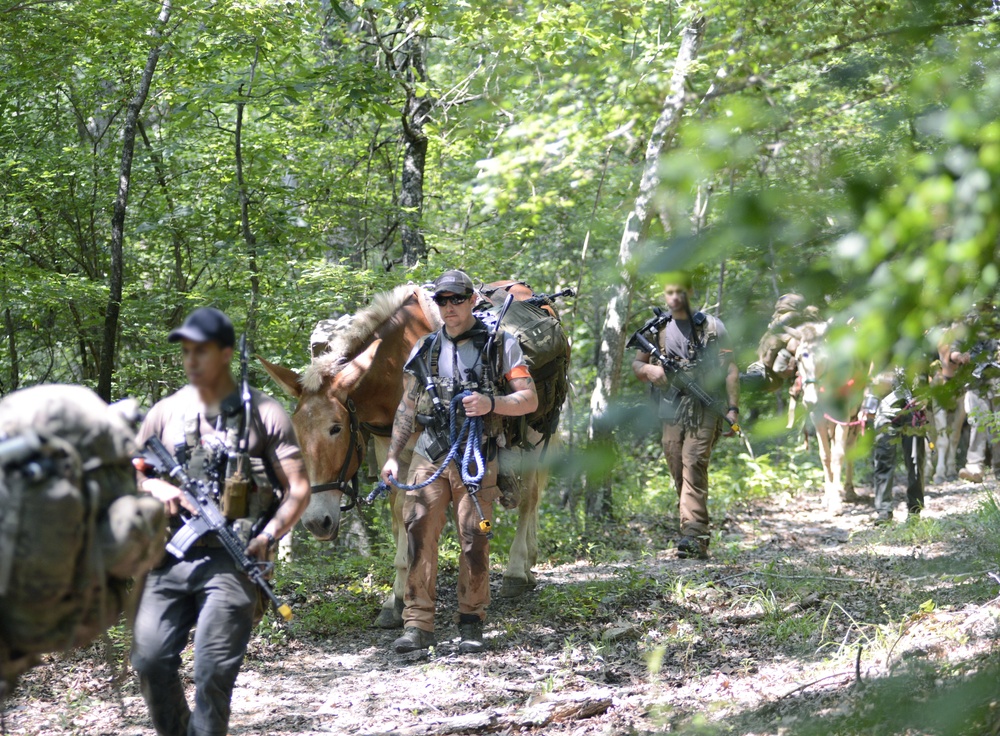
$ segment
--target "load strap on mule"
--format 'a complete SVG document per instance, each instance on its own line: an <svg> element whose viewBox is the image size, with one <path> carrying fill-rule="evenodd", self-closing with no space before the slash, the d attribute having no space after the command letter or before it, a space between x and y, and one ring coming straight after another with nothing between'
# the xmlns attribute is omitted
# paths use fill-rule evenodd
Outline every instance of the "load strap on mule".
<svg viewBox="0 0 1000 736"><path fill-rule="evenodd" d="M428 486L439 478L453 460L458 464L462 479L475 506L480 519L479 528L490 540L493 536L491 522L485 518L477 496L486 471L486 465L482 452L481 442L483 431L483 417L466 417L458 427L457 412L458 406L465 397L472 395L468 390L455 395L450 404L449 417L449 433L450 449L436 471L427 479L419 483L410 485L398 481L390 475L390 483L401 490L418 490ZM366 500L370 503L387 490L388 486L380 482ZM458 461L459 452L462 451L462 460ZM464 451L460 450L464 442Z"/></svg>

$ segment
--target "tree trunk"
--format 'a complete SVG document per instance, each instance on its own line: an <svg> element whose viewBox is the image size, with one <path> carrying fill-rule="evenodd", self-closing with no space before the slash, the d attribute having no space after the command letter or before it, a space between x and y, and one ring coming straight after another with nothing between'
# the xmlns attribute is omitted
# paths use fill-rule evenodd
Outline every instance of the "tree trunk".
<svg viewBox="0 0 1000 736"><path fill-rule="evenodd" d="M703 40L705 20L699 16L683 31L668 94L648 142L638 196L627 218L620 246L618 261L622 277L609 302L601 333L596 385L591 397L591 414L588 429L588 439L594 448L611 447L611 427L607 426L607 413L610 401L618 392L624 349L624 334L629 318L634 285L630 267L637 247L647 231L650 220L650 205L660 182L658 167L662 151L669 143L679 125L685 102L685 86L690 69ZM608 478L601 478L595 484L588 481L587 500L588 519L607 518L610 508L610 490Z"/></svg>
<svg viewBox="0 0 1000 736"><path fill-rule="evenodd" d="M12 392L18 389L19 385L19 356L16 338L16 329L11 310L9 306L5 308L5 325L8 337L8 356L10 364L10 375L6 392ZM0 390L0 394L5 393Z"/></svg>
<svg viewBox="0 0 1000 736"><path fill-rule="evenodd" d="M417 36L406 43L407 66L410 79L406 85L407 98L402 118L404 146L403 166L401 175L400 204L401 216L400 225L403 265L408 268L416 265L426 257L427 249L421 229L424 175L428 141L424 131L424 125L427 121L433 108L434 100L429 96L417 96L413 81L424 81L426 76L421 36Z"/></svg>
<svg viewBox="0 0 1000 736"><path fill-rule="evenodd" d="M185 242L175 218L171 218L169 225L171 236L173 263L173 277L168 289L174 297L175 305L167 321L167 325L172 328L179 325L184 311L184 296L190 289L185 268ZM169 212L174 213L177 207L167 182L167 174L162 156L152 146L141 120L138 124L138 130L154 168L157 183L161 190Z"/></svg>
<svg viewBox="0 0 1000 736"><path fill-rule="evenodd" d="M256 311L259 299L259 276L256 238L250 226L249 213L249 197L244 176L242 152L242 136L245 101L241 99L236 106L235 153L236 175L239 195L241 230L247 249L248 267L251 291L244 329L246 335L251 342L255 333ZM251 71L246 97L250 98L259 54L259 47L257 47ZM238 93L243 97L243 89L242 84Z"/></svg>
<svg viewBox="0 0 1000 736"><path fill-rule="evenodd" d="M123 250L124 228L130 186L131 172L139 114L146 101L161 50L166 38L165 30L171 14L171 0L163 0L157 26L149 32L156 42L150 49L145 67L135 95L128 104L123 130L122 152L119 173L119 185L111 223L111 270L108 301L105 315L97 393L105 401L111 401L111 384L115 363L119 320L123 287Z"/></svg>

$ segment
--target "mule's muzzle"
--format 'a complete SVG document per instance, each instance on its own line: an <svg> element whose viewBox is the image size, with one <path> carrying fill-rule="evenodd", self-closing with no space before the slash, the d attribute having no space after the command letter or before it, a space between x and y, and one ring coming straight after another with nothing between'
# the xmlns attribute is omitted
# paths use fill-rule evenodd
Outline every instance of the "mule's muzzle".
<svg viewBox="0 0 1000 736"><path fill-rule="evenodd" d="M302 520L303 525L318 541L333 541L338 537L340 522L340 511L339 498L332 504L318 513L311 514L307 513L303 515Z"/></svg>

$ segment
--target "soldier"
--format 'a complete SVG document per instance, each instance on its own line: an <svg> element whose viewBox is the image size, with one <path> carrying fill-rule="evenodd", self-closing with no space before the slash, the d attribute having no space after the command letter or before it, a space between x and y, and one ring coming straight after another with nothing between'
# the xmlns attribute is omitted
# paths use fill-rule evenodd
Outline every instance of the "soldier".
<svg viewBox="0 0 1000 736"><path fill-rule="evenodd" d="M902 444L905 467L907 471L907 507L910 519L918 518L924 506L924 469L925 459L924 426L927 421L925 413L915 400L901 369L880 373L868 386L859 417L864 422L869 416L874 418L874 427L877 433L873 451L873 468L874 502L876 514L875 525L890 524L893 517L893 490L897 448Z"/></svg>
<svg viewBox="0 0 1000 736"><path fill-rule="evenodd" d="M709 542L710 520L707 507L708 487L708 468L712 450L722 430L723 420L695 398L672 386L662 366L650 364L650 353L638 351L632 365L634 373L640 380L665 389L659 407L662 424L662 447L677 489L680 519L680 537L677 542L677 555L682 558L707 559ZM669 275L663 291L670 318L658 335L659 347L666 357L677 360L710 395L727 398L727 417L730 422L738 423L739 371L734 361L727 331L721 321L699 311L692 312L690 305L692 286L690 275L680 273Z"/></svg>
<svg viewBox="0 0 1000 736"><path fill-rule="evenodd" d="M202 537L180 560L168 554L163 564L150 573L136 616L132 659L156 732L162 736L226 736L232 692L252 630L259 595L257 587L236 566L213 532ZM226 476L226 449L232 451L243 406L230 368L235 342L234 326L226 315L213 307L193 310L181 327L171 332L167 340L181 343L188 385L153 406L139 431L139 444L155 434L186 468L189 475L204 480ZM272 488L263 474L256 474L256 487L231 523L247 540L246 555L264 560L298 520L309 501L310 489L290 419L277 401L253 389L248 454L280 487ZM177 487L163 479L140 475L139 488L163 502L176 529L181 525L177 515L186 501ZM191 628L196 625L194 658L195 708L190 710L178 671Z"/></svg>
<svg viewBox="0 0 1000 736"><path fill-rule="evenodd" d="M950 352L945 349L948 360L955 366L972 365L972 370L968 373L969 381L964 398L964 407L970 428L969 443L965 465L958 473L959 478L976 483L983 482L988 446L991 452L994 471L1000 470L1000 439L991 432L989 418L1000 405L1000 366L998 362L998 348L996 316L992 304L983 301L965 320L964 331L970 336L963 342L970 347L966 350L953 349L957 346L952 343Z"/></svg>
<svg viewBox="0 0 1000 736"><path fill-rule="evenodd" d="M523 416L537 409L538 397L516 336L501 331L496 337L473 313L473 281L461 270L446 271L434 283L434 295L444 326L416 343L404 368L404 393L395 417L387 460L380 473L385 483L398 482L399 457L419 420L426 425L414 448L407 483L419 487L406 490L403 516L407 532L410 561L404 595L404 634L392 643L397 654L423 649L435 644L434 625L439 539L451 505L460 541L458 596L459 651L472 654L485 648L482 639L484 613L489 603L489 541L480 524L492 520L492 503L499 496L495 442L490 441L499 425L498 416ZM471 495L457 461L442 467L451 443L448 422L435 419L434 398L445 408L463 391L459 416L482 418L486 427L483 448L487 464L475 496ZM497 337L501 342L499 351L493 341Z"/></svg>

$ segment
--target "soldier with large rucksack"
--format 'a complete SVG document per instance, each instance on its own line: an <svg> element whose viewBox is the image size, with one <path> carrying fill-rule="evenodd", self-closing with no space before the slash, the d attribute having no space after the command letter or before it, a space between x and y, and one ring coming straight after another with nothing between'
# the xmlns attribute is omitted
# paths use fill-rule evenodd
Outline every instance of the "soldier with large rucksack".
<svg viewBox="0 0 1000 736"><path fill-rule="evenodd" d="M489 539L491 535L492 504L499 496L495 450L505 417L518 417L532 413L539 407L535 386L517 338L501 329L491 329L473 314L474 283L466 273L455 270L445 272L434 283L434 302L438 305L443 327L417 341L405 365L403 397L396 414L387 458L381 473L383 481L406 490L403 514L410 553L403 612L404 634L392 643L398 654L424 649L434 644L438 544L449 510L453 506L460 545L458 596L459 651L469 654L483 650L483 623L489 600ZM424 428L416 442L406 484L399 479L399 457L419 423ZM496 323L503 324L502 308Z"/></svg>
<svg viewBox="0 0 1000 736"><path fill-rule="evenodd" d="M39 655L85 645L118 621L123 611L129 611L142 589L145 573L160 559L165 521L162 504L151 498L137 497L131 461L135 451L133 422L137 413L134 402L123 402L110 407L93 392L80 386L41 385L14 392L0 401L0 675L7 693L21 673L38 661Z"/></svg>

